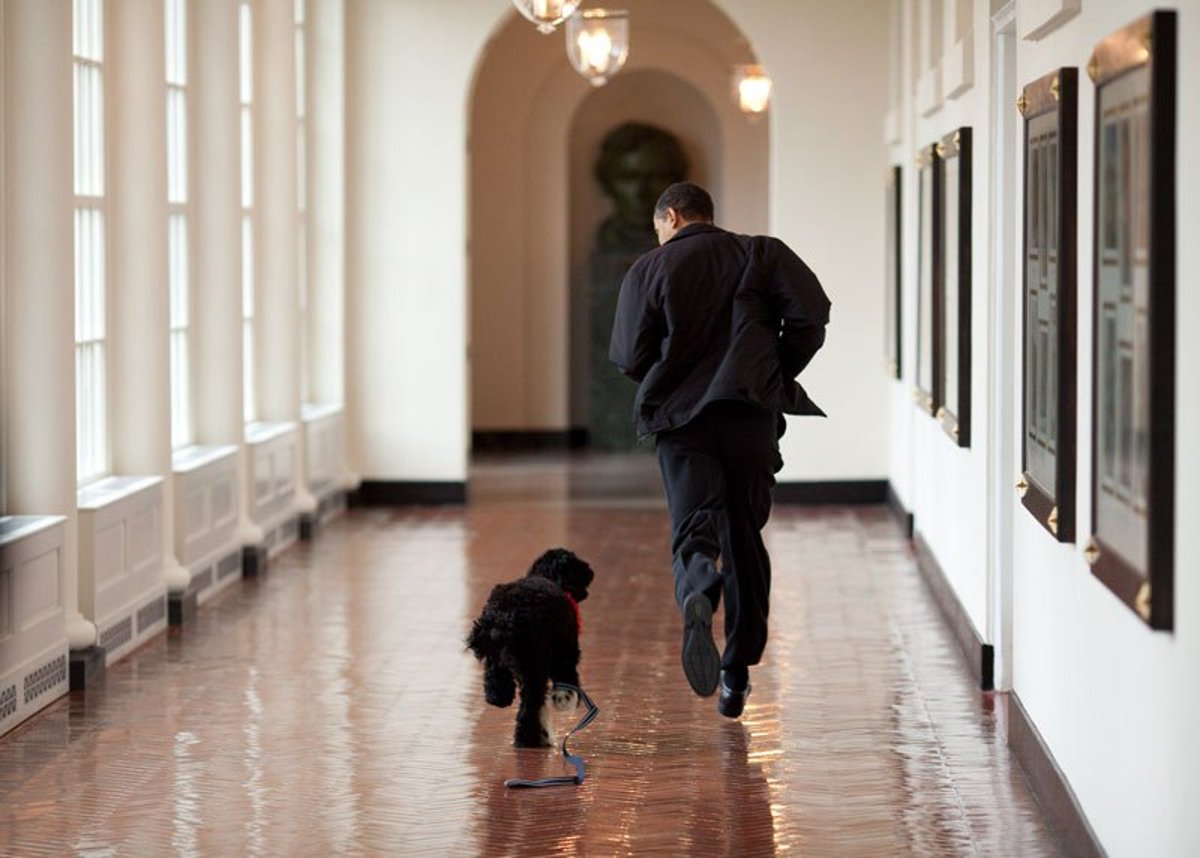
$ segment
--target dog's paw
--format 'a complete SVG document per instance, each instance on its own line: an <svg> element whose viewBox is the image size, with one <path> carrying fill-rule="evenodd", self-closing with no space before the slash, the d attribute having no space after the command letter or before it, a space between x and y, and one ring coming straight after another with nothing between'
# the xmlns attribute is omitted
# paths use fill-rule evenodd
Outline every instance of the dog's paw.
<svg viewBox="0 0 1200 858"><path fill-rule="evenodd" d="M545 726L539 726L533 729L518 729L514 737L514 746L518 748L548 748L555 747L555 738L552 731Z"/></svg>
<svg viewBox="0 0 1200 858"><path fill-rule="evenodd" d="M561 711L568 711L576 709L579 704L579 697L577 691L560 688L555 688L551 693L551 700L556 710Z"/></svg>

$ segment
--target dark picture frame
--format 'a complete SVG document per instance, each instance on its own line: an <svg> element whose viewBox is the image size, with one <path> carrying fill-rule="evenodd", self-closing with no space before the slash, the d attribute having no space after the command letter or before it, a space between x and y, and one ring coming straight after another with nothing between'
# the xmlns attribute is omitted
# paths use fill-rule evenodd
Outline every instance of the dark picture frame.
<svg viewBox="0 0 1200 858"><path fill-rule="evenodd" d="M920 408L932 415L936 414L941 399L940 380L941 342L937 332L941 329L942 256L941 251L941 181L940 160L935 145L930 145L919 152L916 163L918 171L918 248L916 365L914 371L914 398Z"/></svg>
<svg viewBox="0 0 1200 858"><path fill-rule="evenodd" d="M1069 543L1075 540L1077 317L1078 70L1074 68L1061 68L1026 85L1017 105L1024 118L1023 324L1021 477L1017 487L1024 507L1059 542Z"/></svg>
<svg viewBox="0 0 1200 858"><path fill-rule="evenodd" d="M1092 536L1083 552L1095 575L1152 628L1168 630L1173 627L1175 385L1175 253L1176 13L1156 10L1097 43L1087 70L1095 84L1093 281Z"/></svg>
<svg viewBox="0 0 1200 858"><path fill-rule="evenodd" d="M902 377L902 193L902 167L894 164L887 173L885 230L886 238L885 259L886 263L885 296L885 358L891 377L898 380Z"/></svg>
<svg viewBox="0 0 1200 858"><path fill-rule="evenodd" d="M971 407L971 371L972 211L972 136L970 127L963 127L945 136L937 146L942 204L940 219L941 234L940 253L941 258L940 323L934 327L940 346L937 420L959 447L970 447Z"/></svg>

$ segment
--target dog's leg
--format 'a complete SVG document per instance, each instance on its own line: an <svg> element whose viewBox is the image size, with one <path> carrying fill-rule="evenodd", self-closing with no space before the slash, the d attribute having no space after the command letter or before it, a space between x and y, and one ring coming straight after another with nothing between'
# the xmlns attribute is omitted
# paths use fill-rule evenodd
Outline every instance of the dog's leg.
<svg viewBox="0 0 1200 858"><path fill-rule="evenodd" d="M548 719L546 703L548 680L544 673L526 675L521 678L520 687L520 706L517 714L514 741L516 747L552 747L554 743Z"/></svg>
<svg viewBox="0 0 1200 858"><path fill-rule="evenodd" d="M564 640L556 650L551 676L553 683L563 683L577 687L582 687L580 681L577 668L580 656L578 640L572 635L568 640ZM559 688L552 691L551 695L555 708L561 711L567 711L577 708L580 700L576 692Z"/></svg>
<svg viewBox="0 0 1200 858"><path fill-rule="evenodd" d="M514 700L516 692L516 683L511 671L496 658L490 656L485 660L484 671L484 690L486 702L497 707L506 707L511 705Z"/></svg>

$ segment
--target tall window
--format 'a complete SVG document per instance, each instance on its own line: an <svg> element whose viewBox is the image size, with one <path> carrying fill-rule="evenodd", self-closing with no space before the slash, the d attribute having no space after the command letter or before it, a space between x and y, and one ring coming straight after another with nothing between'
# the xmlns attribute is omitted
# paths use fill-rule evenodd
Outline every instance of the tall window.
<svg viewBox="0 0 1200 858"><path fill-rule="evenodd" d="M296 95L297 141L296 145L297 165L297 281L299 314L298 337L298 348L300 359L301 398L303 402L312 401L309 362L309 287L307 275L307 180L306 93L306 0L294 0L295 89Z"/></svg>
<svg viewBox="0 0 1200 858"><path fill-rule="evenodd" d="M252 10L249 3L244 0L239 5L239 68L241 189L243 349L244 417L247 422L257 419L255 366L255 282L253 208L254 203L253 78Z"/></svg>
<svg viewBox="0 0 1200 858"><path fill-rule="evenodd" d="M190 300L188 223L187 72L187 0L165 0L166 90L166 116L169 213L168 217L169 305L172 446L176 449L194 442L191 408L189 313Z"/></svg>
<svg viewBox="0 0 1200 858"><path fill-rule="evenodd" d="M105 326L106 306L104 94L103 90L104 0L73 0L74 132L74 201L75 337L77 417L77 475L80 485L107 473L110 467L107 418Z"/></svg>

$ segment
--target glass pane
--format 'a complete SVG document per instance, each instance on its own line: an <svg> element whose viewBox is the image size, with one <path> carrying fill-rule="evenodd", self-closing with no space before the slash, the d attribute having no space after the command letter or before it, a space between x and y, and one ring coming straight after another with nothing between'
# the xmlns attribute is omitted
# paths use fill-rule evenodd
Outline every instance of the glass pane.
<svg viewBox="0 0 1200 858"><path fill-rule="evenodd" d="M304 212L307 207L307 184L306 170L307 164L305 135L306 129L302 121L298 126L297 145L297 204L299 212Z"/></svg>
<svg viewBox="0 0 1200 858"><path fill-rule="evenodd" d="M92 345L94 363L93 367L94 385L92 393L93 401L93 425L92 430L93 446L94 476L101 476L109 470L108 457L107 419L106 404L106 354L104 344L100 342Z"/></svg>
<svg viewBox="0 0 1200 858"><path fill-rule="evenodd" d="M256 395L254 373L254 342L253 321L246 321L243 325L244 418L247 423L253 421L257 415L255 403Z"/></svg>
<svg viewBox="0 0 1200 858"><path fill-rule="evenodd" d="M1058 210L1058 138L1057 113L1051 112L1031 119L1028 128L1028 195L1026 267L1025 370L1026 399L1025 403L1024 454L1027 472L1040 491L1052 499L1057 499L1058 395L1058 280L1057 231L1060 214Z"/></svg>
<svg viewBox="0 0 1200 858"><path fill-rule="evenodd" d="M93 306L92 337L99 340L105 336L106 328L106 251L104 215L102 210L94 209L90 211L91 229L91 238L94 255L94 264L90 276Z"/></svg>
<svg viewBox="0 0 1200 858"><path fill-rule="evenodd" d="M253 206L254 202L253 173L253 158L252 113L250 109L244 107L241 112L241 199L242 207L247 209Z"/></svg>
<svg viewBox="0 0 1200 858"><path fill-rule="evenodd" d="M104 245L103 216L100 210L89 208L77 208L75 212L75 342L86 342L103 338L105 330L105 308Z"/></svg>
<svg viewBox="0 0 1200 858"><path fill-rule="evenodd" d="M104 173L103 168L103 122L102 73L98 66L85 63L75 63L74 106L75 191L76 195L99 196L103 194Z"/></svg>
<svg viewBox="0 0 1200 858"><path fill-rule="evenodd" d="M87 343L76 347L77 480L81 484L104 474L107 470L107 445L105 402L105 357L103 344L98 343Z"/></svg>
<svg viewBox="0 0 1200 858"><path fill-rule="evenodd" d="M172 447L177 448L190 444L193 439L191 428L189 371L189 342L187 330L173 331L171 337L171 391L172 413Z"/></svg>
<svg viewBox="0 0 1200 858"><path fill-rule="evenodd" d="M74 67L73 93L74 97L74 191L77 196L99 196L103 194L103 169L102 74L99 67L85 63L76 63Z"/></svg>
<svg viewBox="0 0 1200 858"><path fill-rule="evenodd" d="M944 406L951 415L956 417L960 414L959 391L959 360L960 272L958 263L960 212L960 157L952 157L944 161L943 176L943 257L944 263L943 286L943 306L942 395Z"/></svg>
<svg viewBox="0 0 1200 858"><path fill-rule="evenodd" d="M185 85L187 80L186 0L165 0L166 52L166 77L168 84Z"/></svg>
<svg viewBox="0 0 1200 858"><path fill-rule="evenodd" d="M187 149L186 92L178 87L169 87L167 95L167 136L168 158L168 202L179 204L186 203L188 193L187 170Z"/></svg>
<svg viewBox="0 0 1200 858"><path fill-rule="evenodd" d="M932 338L933 330L932 318L933 288L932 253L932 227L933 165L921 168L919 186L919 221L918 272L919 285L918 298L917 387L930 394L933 388Z"/></svg>
<svg viewBox="0 0 1200 858"><path fill-rule="evenodd" d="M296 113L297 117L303 118L306 113L305 60L305 30L298 27L295 31L295 53L294 57L296 94Z"/></svg>
<svg viewBox="0 0 1200 858"><path fill-rule="evenodd" d="M253 101L252 50L252 14L249 4L241 3L239 10L239 91L240 99L243 104L249 104Z"/></svg>
<svg viewBox="0 0 1200 858"><path fill-rule="evenodd" d="M87 371L86 348L78 345L75 350L76 364L76 429L77 479L81 482L89 471L90 466L88 454L88 447L85 441L90 435L88 428L88 418L87 406L90 389L87 382Z"/></svg>
<svg viewBox="0 0 1200 858"><path fill-rule="evenodd" d="M242 313L244 319L252 319L255 311L254 293L255 289L254 266L254 241L252 223L250 217L242 217Z"/></svg>
<svg viewBox="0 0 1200 858"><path fill-rule="evenodd" d="M189 284L188 269L188 248L186 215L172 214L169 219L169 266L170 328L175 329L187 327L189 318L188 295Z"/></svg>
<svg viewBox="0 0 1200 858"><path fill-rule="evenodd" d="M76 56L98 62L103 60L103 0L74 0L72 9L73 17L72 25L73 41L73 51Z"/></svg>
<svg viewBox="0 0 1200 858"><path fill-rule="evenodd" d="M1148 68L1140 68L1107 83L1100 89L1097 142L1098 216L1096 357L1097 473L1097 530L1105 542L1139 570L1147 567L1146 503L1148 474L1146 468L1149 433L1149 361L1151 345L1148 341L1149 285L1148 236L1149 223Z"/></svg>

